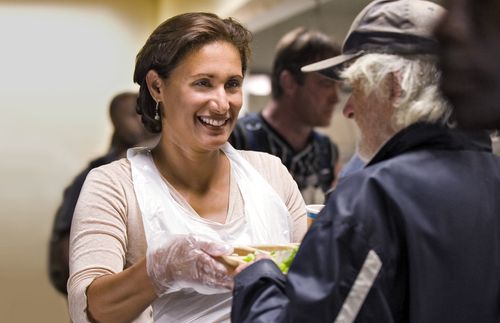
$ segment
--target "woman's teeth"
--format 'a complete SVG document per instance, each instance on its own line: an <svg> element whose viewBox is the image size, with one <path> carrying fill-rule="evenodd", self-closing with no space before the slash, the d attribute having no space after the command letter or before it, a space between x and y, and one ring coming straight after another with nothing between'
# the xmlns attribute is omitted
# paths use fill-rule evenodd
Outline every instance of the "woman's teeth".
<svg viewBox="0 0 500 323"><path fill-rule="evenodd" d="M227 120L228 119L223 120L219 120L206 117L199 117L199 120L206 124L217 127L219 127L225 124Z"/></svg>

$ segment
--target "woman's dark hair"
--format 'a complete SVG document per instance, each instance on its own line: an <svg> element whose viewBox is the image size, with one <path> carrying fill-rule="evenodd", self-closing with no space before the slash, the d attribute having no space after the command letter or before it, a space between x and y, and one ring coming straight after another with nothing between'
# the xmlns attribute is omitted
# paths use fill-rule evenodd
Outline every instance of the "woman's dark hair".
<svg viewBox="0 0 500 323"><path fill-rule="evenodd" d="M159 76L165 79L169 77L171 72L187 54L206 45L215 41L225 41L235 46L240 53L243 75L246 71L250 53L251 33L239 23L232 18L222 19L212 13L185 13L171 18L159 25L149 37L145 44L136 57L136 64L134 74L134 82L140 85L137 111L142 117L142 121L147 129L154 133L161 132L161 120L154 120L156 102L151 96L146 83L146 76L149 70L155 70Z"/></svg>
<svg viewBox="0 0 500 323"><path fill-rule="evenodd" d="M280 75L285 70L289 71L293 76L296 82L302 85L304 81L304 74L300 69L302 66L335 56L340 55L340 46L325 34L318 31L310 30L302 27L298 27L284 35L277 44L275 57L271 76L272 94L274 99L280 98L283 94L283 89L280 83Z"/></svg>

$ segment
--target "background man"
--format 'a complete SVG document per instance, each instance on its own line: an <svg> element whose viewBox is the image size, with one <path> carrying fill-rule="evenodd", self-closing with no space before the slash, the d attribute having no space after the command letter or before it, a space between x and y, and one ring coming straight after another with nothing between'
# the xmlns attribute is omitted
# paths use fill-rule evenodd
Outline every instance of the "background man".
<svg viewBox="0 0 500 323"><path fill-rule="evenodd" d="M336 166L338 162L338 148L328 137L315 131L313 127L325 127L330 124L335 105L339 100L337 94L337 82L317 73L304 73L299 70L301 66L339 54L341 49L322 33L301 28L297 28L284 35L278 44L271 77L272 87L272 99L260 113L252 113L240 119L230 139L233 146L238 149L264 151L279 157L288 169L299 186L306 203L322 203L324 199L324 192L331 188L336 176Z"/></svg>
<svg viewBox="0 0 500 323"><path fill-rule="evenodd" d="M343 113L350 113L362 132L360 151L371 158L366 167L342 180L329 198L325 208L307 234L286 278L269 259L256 262L235 277L232 319L237 322L459 322L499 322L498 306L500 299L499 215L500 159L491 154L487 134L470 134L448 129L447 124L451 110L438 88L440 74L435 63L437 45L432 30L444 12L438 4L421 0L377 0L370 3L356 18L344 43L342 55L304 68L327 73L343 64L345 68L341 75L352 88L352 93Z"/></svg>
<svg viewBox="0 0 500 323"><path fill-rule="evenodd" d="M69 238L70 231L73 214L80 192L86 177L90 170L94 168L111 162L120 158L125 157L127 149L135 146L139 144L150 145L156 140L156 136L146 131L140 119L140 115L136 112L137 98L137 93L126 92L117 95L112 99L109 109L109 115L113 125L114 130L108 152L103 156L91 161L87 167L81 173L76 176L71 185L66 188L63 195L63 201L56 214L49 246L49 276L52 284L60 293L67 294L66 285L69 274L68 260Z"/></svg>

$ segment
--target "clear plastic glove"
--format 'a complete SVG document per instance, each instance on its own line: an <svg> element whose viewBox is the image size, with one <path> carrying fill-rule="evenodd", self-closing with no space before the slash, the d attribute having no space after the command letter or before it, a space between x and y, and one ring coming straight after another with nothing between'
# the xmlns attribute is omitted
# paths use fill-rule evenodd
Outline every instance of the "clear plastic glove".
<svg viewBox="0 0 500 323"><path fill-rule="evenodd" d="M148 274L154 286L158 296L184 288L191 288L202 294L211 294L224 292L228 292L233 286L233 280L225 266L213 258L232 253L233 249L229 245L213 242L196 235L175 235L170 239L160 248L148 252L146 260Z"/></svg>

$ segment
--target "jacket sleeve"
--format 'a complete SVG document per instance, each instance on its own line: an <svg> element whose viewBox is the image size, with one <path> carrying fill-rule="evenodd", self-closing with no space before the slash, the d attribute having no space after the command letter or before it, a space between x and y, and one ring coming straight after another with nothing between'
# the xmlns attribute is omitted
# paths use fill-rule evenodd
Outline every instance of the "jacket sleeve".
<svg viewBox="0 0 500 323"><path fill-rule="evenodd" d="M338 202L338 194L333 194L328 203L306 235L287 275L282 275L270 261L260 261L249 267L235 277L235 286L232 311L232 322L354 322L357 316L373 322L389 322L393 321L383 290L381 279L383 268L382 258L377 250L380 246L374 228L380 225L369 221L363 221L362 217L355 215L367 212L377 214L383 212L384 202L378 202L377 198L367 196L364 203L360 204L353 200L346 204L345 198Z"/></svg>
<svg viewBox="0 0 500 323"><path fill-rule="evenodd" d="M235 281L234 296L231 315L232 322L279 322L278 318L282 313L288 301L284 290L285 282L285 277L274 263L270 260L264 259L255 263L238 275Z"/></svg>

